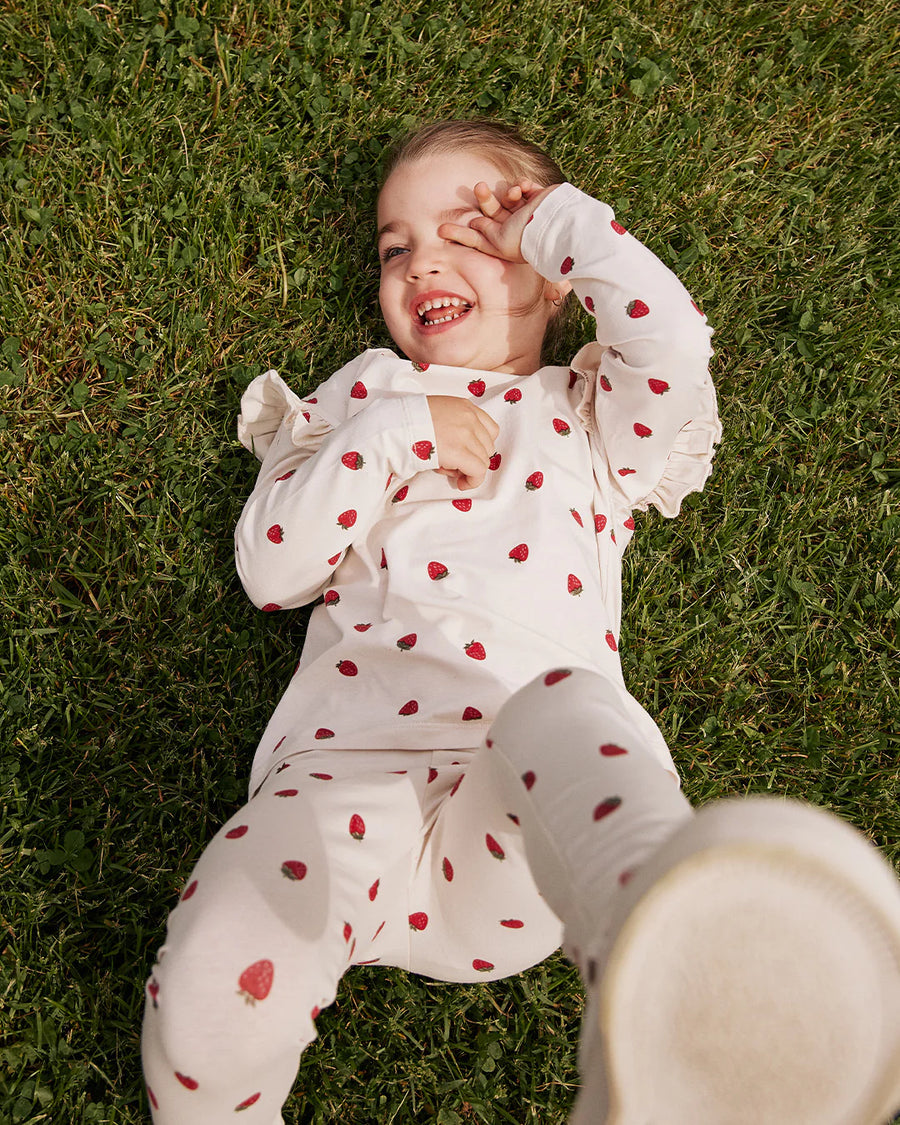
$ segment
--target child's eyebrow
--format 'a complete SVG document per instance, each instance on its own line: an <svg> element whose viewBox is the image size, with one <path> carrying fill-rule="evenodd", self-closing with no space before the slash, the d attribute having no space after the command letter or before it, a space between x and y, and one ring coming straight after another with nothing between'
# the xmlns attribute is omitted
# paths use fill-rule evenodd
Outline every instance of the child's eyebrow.
<svg viewBox="0 0 900 1125"><path fill-rule="evenodd" d="M465 215L479 210L474 206L463 206L447 209L440 212L437 217L440 222L453 222L457 221ZM399 224L395 222L388 222L378 229L377 238L380 239L384 234L393 233L398 229Z"/></svg>

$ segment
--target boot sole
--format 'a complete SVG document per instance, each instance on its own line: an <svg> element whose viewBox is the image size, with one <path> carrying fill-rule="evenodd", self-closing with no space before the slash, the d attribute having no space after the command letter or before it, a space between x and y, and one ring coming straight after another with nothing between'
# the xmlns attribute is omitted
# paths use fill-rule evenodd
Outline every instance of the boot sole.
<svg viewBox="0 0 900 1125"><path fill-rule="evenodd" d="M635 876L635 903L614 943L601 986L598 1013L611 1106L605 1125L884 1125L900 1105L900 884L891 868L861 834L842 821L811 806L762 798L712 802L670 840L663 858Z"/></svg>

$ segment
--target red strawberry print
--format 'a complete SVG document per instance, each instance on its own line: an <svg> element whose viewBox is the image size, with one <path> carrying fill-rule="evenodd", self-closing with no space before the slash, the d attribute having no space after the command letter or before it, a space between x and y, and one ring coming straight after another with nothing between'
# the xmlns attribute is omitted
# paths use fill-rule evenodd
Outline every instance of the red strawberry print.
<svg viewBox="0 0 900 1125"><path fill-rule="evenodd" d="M317 397L310 397L304 400L307 404L317 404L318 402Z"/></svg>
<svg viewBox="0 0 900 1125"><path fill-rule="evenodd" d="M607 644L612 651L617 651L617 645L616 640L614 635L611 631L607 630L605 634L605 639Z"/></svg>
<svg viewBox="0 0 900 1125"><path fill-rule="evenodd" d="M281 605L277 603L266 603L262 608L262 612L272 612L281 609Z"/></svg>
<svg viewBox="0 0 900 1125"><path fill-rule="evenodd" d="M276 770L276 775L291 767L291 763L287 762L284 762L278 766Z"/></svg>
<svg viewBox="0 0 900 1125"><path fill-rule="evenodd" d="M463 773L454 784L450 791L449 795L450 797L454 796L457 791L463 780L465 775Z"/></svg>
<svg viewBox="0 0 900 1125"><path fill-rule="evenodd" d="M472 966L476 971L485 972L489 972L493 970L494 966L490 961L477 958L473 959Z"/></svg>
<svg viewBox="0 0 900 1125"><path fill-rule="evenodd" d="M641 438L645 438L651 436L653 432L651 428L640 422L636 422L633 426L634 433Z"/></svg>
<svg viewBox="0 0 900 1125"><path fill-rule="evenodd" d="M626 228L619 223L614 219L610 221L610 225L616 234L622 235L626 233Z"/></svg>
<svg viewBox="0 0 900 1125"><path fill-rule="evenodd" d="M334 737L334 731L328 728L321 727L317 729L314 736L317 741Z"/></svg>
<svg viewBox="0 0 900 1125"><path fill-rule="evenodd" d="M471 706L467 706L462 715L462 720L465 721L479 720L483 718L482 712L476 708Z"/></svg>
<svg viewBox="0 0 900 1125"><path fill-rule="evenodd" d="M582 584L579 578L573 574L568 574L567 588L569 595L577 596L581 594L583 590Z"/></svg>
<svg viewBox="0 0 900 1125"><path fill-rule="evenodd" d="M295 474L296 470L290 470L278 478L276 478L276 482L284 481L291 478Z"/></svg>
<svg viewBox="0 0 900 1125"><path fill-rule="evenodd" d="M398 648L402 651L407 651L413 648L417 642L417 633L410 633L400 638L396 643Z"/></svg>
<svg viewBox="0 0 900 1125"><path fill-rule="evenodd" d="M175 1076L182 1085L189 1090L193 1091L197 1089L199 1084L196 1080L188 1076L182 1074L176 1071Z"/></svg>
<svg viewBox="0 0 900 1125"><path fill-rule="evenodd" d="M670 388L668 383L661 379L651 378L648 381L648 385L653 394L660 395L666 393Z"/></svg>
<svg viewBox="0 0 900 1125"><path fill-rule="evenodd" d="M523 543L521 543L512 548L508 553L508 557L517 563L521 563L527 560L529 552L527 545Z"/></svg>
<svg viewBox="0 0 900 1125"><path fill-rule="evenodd" d="M427 784L431 784L439 775L438 769L431 767L428 772L427 780Z"/></svg>
<svg viewBox="0 0 900 1125"><path fill-rule="evenodd" d="M486 659L486 653L484 647L480 642L474 640L464 645L465 650L467 655L473 659L482 660Z"/></svg>
<svg viewBox="0 0 900 1125"><path fill-rule="evenodd" d="M355 399L365 399L367 396L367 389L361 381L357 381L351 389L350 396Z"/></svg>
<svg viewBox="0 0 900 1125"><path fill-rule="evenodd" d="M257 1092L252 1095L240 1103L235 1108L235 1112L242 1111L249 1108L257 1102L261 1096L261 1092Z"/></svg>
<svg viewBox="0 0 900 1125"><path fill-rule="evenodd" d="M326 607L337 605L340 601L340 596L337 591L332 589L325 592L323 601Z"/></svg>
<svg viewBox="0 0 900 1125"><path fill-rule="evenodd" d="M299 881L305 879L307 872L307 865L301 861L293 860L287 860L282 863L281 867L281 871L284 876L290 880Z"/></svg>
<svg viewBox="0 0 900 1125"><path fill-rule="evenodd" d="M275 544L280 544L283 540L283 528L279 525L276 524L269 527L266 534L268 539Z"/></svg>
<svg viewBox="0 0 900 1125"><path fill-rule="evenodd" d="M409 489L409 485L404 485L394 495L391 502L396 503L401 502L406 499Z"/></svg>
<svg viewBox="0 0 900 1125"><path fill-rule="evenodd" d="M533 786L536 780L536 776L533 771L529 770L522 775L522 780L526 790L530 790Z"/></svg>
<svg viewBox="0 0 900 1125"><path fill-rule="evenodd" d="M273 755L280 747L285 741L287 736L282 736L276 744L272 751Z"/></svg>
<svg viewBox="0 0 900 1125"><path fill-rule="evenodd" d="M147 1091L149 1099L154 1109L159 1109L159 1104L155 1095L152 1089L147 1085Z"/></svg>
<svg viewBox="0 0 900 1125"><path fill-rule="evenodd" d="M344 454L341 459L342 464L349 469L354 470L358 470L362 468L365 462L361 455L356 451L351 451Z"/></svg>
<svg viewBox="0 0 900 1125"><path fill-rule="evenodd" d="M422 373L428 370L431 364L427 363L420 363L416 361L413 361L412 365L415 371Z"/></svg>
<svg viewBox="0 0 900 1125"><path fill-rule="evenodd" d="M635 469L630 467L622 467L617 470L617 474L623 477L637 473Z"/></svg>
<svg viewBox="0 0 900 1125"><path fill-rule="evenodd" d="M560 265L560 272L562 275L566 275L570 273L574 266L574 258L570 256L567 256Z"/></svg>
<svg viewBox="0 0 900 1125"><path fill-rule="evenodd" d="M611 797L606 799L596 806L593 813L593 820L597 821L604 818L614 812L622 803L621 798L617 797Z"/></svg>
<svg viewBox="0 0 900 1125"><path fill-rule="evenodd" d="M368 897L370 901L374 901L377 896L378 891L380 883L380 879L376 879L376 880L370 887L368 891Z"/></svg>
<svg viewBox="0 0 900 1125"><path fill-rule="evenodd" d="M593 313L595 310L595 304L593 298L590 296L586 296L584 303L585 307L589 312Z"/></svg>
<svg viewBox="0 0 900 1125"><path fill-rule="evenodd" d="M635 521L633 517L630 517L624 521L623 525L627 530L634 531L636 527Z"/></svg>
<svg viewBox="0 0 900 1125"><path fill-rule="evenodd" d="M180 902L185 902L191 898L196 891L199 882L195 880L189 884L180 897Z"/></svg>
<svg viewBox="0 0 900 1125"><path fill-rule="evenodd" d="M371 623L359 623L354 626L354 630L360 632L364 632L368 631L371 627Z"/></svg>
<svg viewBox="0 0 900 1125"><path fill-rule="evenodd" d="M562 436L569 436L571 430L568 424L564 420L557 418L553 418L553 426L556 433Z"/></svg>
<svg viewBox="0 0 900 1125"><path fill-rule="evenodd" d="M619 875L618 879L619 885L624 887L630 880L633 876L634 872L630 870L625 870Z"/></svg>
<svg viewBox="0 0 900 1125"><path fill-rule="evenodd" d="M340 552L327 560L330 566L335 566L339 561L341 557Z"/></svg>
<svg viewBox="0 0 900 1125"><path fill-rule="evenodd" d="M502 459L500 454L495 452L491 457L489 461L489 469L495 471L500 467L501 461Z"/></svg>
<svg viewBox="0 0 900 1125"><path fill-rule="evenodd" d="M274 966L271 960L263 959L248 966L239 977L239 995L243 995L246 1001L251 1004L257 1001L262 1001L268 996L272 986L274 975Z"/></svg>
<svg viewBox="0 0 900 1125"><path fill-rule="evenodd" d="M333 780L333 775L327 773L317 772L312 772L308 775L314 779L323 780Z"/></svg>
<svg viewBox="0 0 900 1125"><path fill-rule="evenodd" d="M338 525L345 529L345 530L351 528L355 523L357 519L357 511L350 509L340 514L337 519Z"/></svg>
<svg viewBox="0 0 900 1125"><path fill-rule="evenodd" d="M249 830L247 825L241 825L232 829L226 833L226 839L237 839L243 837Z"/></svg>
<svg viewBox="0 0 900 1125"><path fill-rule="evenodd" d="M484 380L478 379L470 382L467 388L470 394L471 394L475 397L482 397L485 391L486 387Z"/></svg>
<svg viewBox="0 0 900 1125"><path fill-rule="evenodd" d="M409 920L408 918L410 928L417 931L422 931L427 927L428 921L428 915L424 912L416 912L409 915Z"/></svg>
<svg viewBox="0 0 900 1125"><path fill-rule="evenodd" d="M551 686L566 678L572 674L570 670L566 669L558 669L548 673L544 679L544 684L547 686Z"/></svg>
<svg viewBox="0 0 900 1125"><path fill-rule="evenodd" d="M386 921L383 921L379 926L376 931L371 940L375 940L383 929L386 924Z"/></svg>
<svg viewBox="0 0 900 1125"><path fill-rule="evenodd" d="M462 512L470 512L472 505L472 500L468 498L463 499L456 499L451 502L456 509Z"/></svg>
<svg viewBox="0 0 900 1125"><path fill-rule="evenodd" d="M355 840L359 841L364 838L366 829L363 819L360 815L355 813L352 816L349 823L349 833Z"/></svg>
<svg viewBox="0 0 900 1125"><path fill-rule="evenodd" d="M526 479L525 486L528 491L535 491L541 488L544 480L543 474L540 470L533 473Z"/></svg>
<svg viewBox="0 0 900 1125"><path fill-rule="evenodd" d="M154 978L148 982L147 989L152 1001L154 1009L158 1009L158 998L160 987Z"/></svg>
<svg viewBox="0 0 900 1125"><path fill-rule="evenodd" d="M601 533L605 528L607 524L607 517L601 513L595 516L594 521L596 533Z"/></svg>
<svg viewBox="0 0 900 1125"><path fill-rule="evenodd" d="M387 563L385 553L382 547L381 555L380 568L383 569L387 569Z"/></svg>
<svg viewBox="0 0 900 1125"><path fill-rule="evenodd" d="M696 312L703 317L705 315L702 311L692 299L691 303Z"/></svg>
<svg viewBox="0 0 900 1125"><path fill-rule="evenodd" d="M494 838L490 834L486 834L485 839L486 846L493 857L499 860L503 860L506 858L504 850Z"/></svg>
<svg viewBox="0 0 900 1125"><path fill-rule="evenodd" d="M294 788L292 789L287 789L276 791L274 795L281 798L286 798L293 797L297 795L299 790Z"/></svg>
<svg viewBox="0 0 900 1125"><path fill-rule="evenodd" d="M418 710L418 704L416 700L410 700L402 706L398 712L399 715L406 716L416 714Z"/></svg>
<svg viewBox="0 0 900 1125"><path fill-rule="evenodd" d="M600 385L602 389L606 392L612 392L612 385L610 381L607 376L604 374L600 376Z"/></svg>
<svg viewBox="0 0 900 1125"><path fill-rule="evenodd" d="M346 943L350 941L352 934L352 927L349 922L345 922L343 928L343 938Z"/></svg>
<svg viewBox="0 0 900 1125"><path fill-rule="evenodd" d="M514 823L519 826L520 822L519 818L517 815L510 813L506 813L507 817Z"/></svg>
<svg viewBox="0 0 900 1125"><path fill-rule="evenodd" d="M432 457L434 450L433 444L430 441L422 440L414 443L411 448L415 455L422 460L428 460Z"/></svg>
<svg viewBox="0 0 900 1125"><path fill-rule="evenodd" d="M454 872L451 862L447 857L444 857L442 861L442 870L445 880L449 882L453 880Z"/></svg>
<svg viewBox="0 0 900 1125"><path fill-rule="evenodd" d="M569 374L568 389L571 390L573 389L578 379L578 373L574 370L570 369Z"/></svg>
<svg viewBox="0 0 900 1125"><path fill-rule="evenodd" d="M310 413L306 411L302 411L302 416L308 423L311 421L311 417Z"/></svg>
<svg viewBox="0 0 900 1125"><path fill-rule="evenodd" d="M428 564L427 570L429 578L433 580L439 580L445 578L449 573L449 569L442 563L433 561Z"/></svg>
<svg viewBox="0 0 900 1125"><path fill-rule="evenodd" d="M358 673L358 668L356 664L349 660L341 660L336 665L337 668L342 675L350 677L356 676Z"/></svg>
<svg viewBox="0 0 900 1125"><path fill-rule="evenodd" d="M648 306L643 300L635 299L630 302L626 308L627 315L631 318L639 318L647 315L650 311Z"/></svg>
<svg viewBox="0 0 900 1125"><path fill-rule="evenodd" d="M583 523L582 518L577 510L573 508L568 509L579 526L584 527Z"/></svg>
<svg viewBox="0 0 900 1125"><path fill-rule="evenodd" d="M627 754L627 750L615 744L610 743L608 744L604 744L599 747L599 751L602 756L609 757L619 756Z"/></svg>
<svg viewBox="0 0 900 1125"><path fill-rule="evenodd" d="M504 401L511 403L518 403L522 398L522 392L517 388L511 388L504 396Z"/></svg>
<svg viewBox="0 0 900 1125"><path fill-rule="evenodd" d="M500 921L500 925L507 928L516 929L523 928L524 922L518 919L506 919Z"/></svg>

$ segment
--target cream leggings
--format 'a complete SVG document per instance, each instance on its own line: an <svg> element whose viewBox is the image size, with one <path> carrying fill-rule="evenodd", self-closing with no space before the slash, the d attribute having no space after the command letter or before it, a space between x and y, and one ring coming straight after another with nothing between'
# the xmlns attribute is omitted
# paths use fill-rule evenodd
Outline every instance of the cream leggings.
<svg viewBox="0 0 900 1125"><path fill-rule="evenodd" d="M592 672L576 669L551 671L515 694L502 709L483 748L451 751L313 750L291 756L272 772L252 799L222 827L199 859L169 920L166 939L147 985L142 1058L155 1125L221 1125L241 1110L240 1125L276 1125L295 1079L302 1050L315 1038L315 1017L334 1000L339 980L351 965L394 966L446 982L492 981L527 969L564 944L586 980L592 978L590 960L602 947L620 889L636 866L692 813L678 786L659 729L622 687Z"/></svg>

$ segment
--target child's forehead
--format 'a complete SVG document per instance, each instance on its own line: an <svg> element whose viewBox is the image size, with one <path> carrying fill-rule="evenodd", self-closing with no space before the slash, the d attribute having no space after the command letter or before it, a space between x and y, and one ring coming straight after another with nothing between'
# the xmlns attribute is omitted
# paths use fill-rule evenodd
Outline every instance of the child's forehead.
<svg viewBox="0 0 900 1125"><path fill-rule="evenodd" d="M386 211L406 211L411 205L420 209L435 207L448 208L475 207L474 185L480 181L486 182L495 191L502 190L508 182L508 176L487 154L471 149L464 149L423 155L401 163L393 170L382 188L378 198L379 215Z"/></svg>

